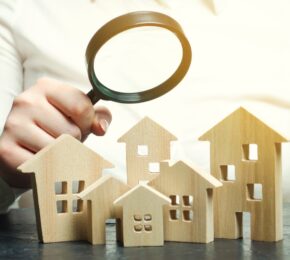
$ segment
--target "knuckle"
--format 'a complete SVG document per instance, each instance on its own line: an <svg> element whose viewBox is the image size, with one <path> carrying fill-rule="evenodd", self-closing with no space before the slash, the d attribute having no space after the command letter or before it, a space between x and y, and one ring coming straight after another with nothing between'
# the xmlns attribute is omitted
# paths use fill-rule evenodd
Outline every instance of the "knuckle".
<svg viewBox="0 0 290 260"><path fill-rule="evenodd" d="M26 95L24 94L22 94L20 95L14 99L13 106L14 107L32 107L34 105L34 101Z"/></svg>
<svg viewBox="0 0 290 260"><path fill-rule="evenodd" d="M21 124L18 119L14 116L12 115L10 116L9 116L5 124L4 130L8 132L10 132L16 129L21 126Z"/></svg>
<svg viewBox="0 0 290 260"><path fill-rule="evenodd" d="M72 114L77 117L83 117L83 116L87 117L91 115L92 115L93 111L92 105L89 104L85 102L80 102L74 106L72 110Z"/></svg>

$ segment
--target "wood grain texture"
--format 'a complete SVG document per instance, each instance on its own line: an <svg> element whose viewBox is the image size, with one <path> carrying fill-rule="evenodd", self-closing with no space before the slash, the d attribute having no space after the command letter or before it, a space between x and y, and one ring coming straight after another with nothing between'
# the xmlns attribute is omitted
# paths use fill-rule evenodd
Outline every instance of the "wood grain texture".
<svg viewBox="0 0 290 260"><path fill-rule="evenodd" d="M213 189L223 186L220 182L208 173L206 173L187 161L179 161L172 165L167 162L161 162L161 174L147 184L151 186L162 193L171 198L171 204L164 207L164 219L165 241L192 242L205 243L211 242L214 238L213 225L213 200L212 202Z"/></svg>
<svg viewBox="0 0 290 260"><path fill-rule="evenodd" d="M117 217L122 220L123 238L123 243L125 247L142 246L160 246L164 244L163 225L163 205L169 204L170 202L169 198L158 192L152 188L144 184L139 184L123 195L114 202Z"/></svg>
<svg viewBox="0 0 290 260"><path fill-rule="evenodd" d="M282 239L282 198L281 175L281 143L288 140L279 134L253 115L243 108L239 108L198 139L210 142L211 173L223 183L223 187L217 190L214 200L215 218L215 237L222 238L236 239L243 236L242 223L242 212L250 212L251 216L251 237L253 240L268 241L277 241ZM262 188L262 199L258 199L253 196L253 186L259 184ZM249 155L249 144L257 145L257 159L251 159ZM235 169L235 180L228 180L226 177L229 164Z"/></svg>
<svg viewBox="0 0 290 260"><path fill-rule="evenodd" d="M124 183L109 175L102 177L78 195L82 200L87 200L90 202L88 208L88 220L87 224L89 232L88 237L88 241L93 244L105 244L106 242L105 226L106 220L115 218L114 210L114 206L113 202L119 197L126 192L130 190L130 187ZM119 230L119 227L116 229Z"/></svg>
<svg viewBox="0 0 290 260"><path fill-rule="evenodd" d="M120 138L119 138L118 142L122 142L126 143L126 151L127 173L127 181L128 185L132 187L136 185L141 181L154 179L159 173L157 172L153 173L149 171L149 163L158 163L163 160L166 160L170 158L170 142L176 140L176 137L174 136L161 126L149 118L145 117ZM138 155L138 145L147 146L148 151L148 155Z"/></svg>
<svg viewBox="0 0 290 260"><path fill-rule="evenodd" d="M68 135L62 135L51 144L43 149L18 168L24 173L32 173L32 182L38 231L40 240L46 243L51 242L82 240L87 239L87 205L78 201L78 193L101 177L103 168L111 168L112 164L107 161L78 141L74 138ZM73 184L74 182L79 184L78 190L74 191ZM55 188L55 183L59 183L59 192ZM73 201L77 202L75 207Z"/></svg>

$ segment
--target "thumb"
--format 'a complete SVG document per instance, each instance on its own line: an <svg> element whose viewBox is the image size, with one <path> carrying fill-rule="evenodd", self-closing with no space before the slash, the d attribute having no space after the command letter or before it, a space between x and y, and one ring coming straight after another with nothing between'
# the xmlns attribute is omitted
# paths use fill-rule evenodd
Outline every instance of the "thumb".
<svg viewBox="0 0 290 260"><path fill-rule="evenodd" d="M110 111L105 107L96 107L95 109L95 113L93 121L91 128L91 132L96 135L100 136L104 135L107 131L110 124L112 120L112 115Z"/></svg>

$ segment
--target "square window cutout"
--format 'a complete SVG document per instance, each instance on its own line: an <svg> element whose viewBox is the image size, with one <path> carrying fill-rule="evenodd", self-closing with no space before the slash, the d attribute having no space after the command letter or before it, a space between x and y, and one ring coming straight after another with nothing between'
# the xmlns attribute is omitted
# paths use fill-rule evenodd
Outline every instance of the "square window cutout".
<svg viewBox="0 0 290 260"><path fill-rule="evenodd" d="M85 186L85 182L83 181L73 181L72 184L72 193L75 194L79 193L83 191Z"/></svg>
<svg viewBox="0 0 290 260"><path fill-rule="evenodd" d="M183 198L183 205L186 206L192 206L193 204L193 196L189 195L184 195Z"/></svg>
<svg viewBox="0 0 290 260"><path fill-rule="evenodd" d="M59 200L57 201L56 202L57 213L59 214L62 213L66 213L68 212L67 201L65 200Z"/></svg>
<svg viewBox="0 0 290 260"><path fill-rule="evenodd" d="M169 216L170 220L178 220L180 218L180 214L179 210L170 210L169 212Z"/></svg>
<svg viewBox="0 0 290 260"><path fill-rule="evenodd" d="M148 145L138 145L137 150L137 154L140 156L148 156L149 152L148 147Z"/></svg>
<svg viewBox="0 0 290 260"><path fill-rule="evenodd" d="M191 211L187 210L184 210L183 213L183 220L186 221L193 221L193 211L189 210Z"/></svg>
<svg viewBox="0 0 290 260"><path fill-rule="evenodd" d="M67 182L63 181L61 182L55 182L55 194L58 195L63 194L67 194Z"/></svg>
<svg viewBox="0 0 290 260"><path fill-rule="evenodd" d="M83 211L83 200L79 199L77 200L73 200L72 207L72 212L74 213L78 213Z"/></svg>
<svg viewBox="0 0 290 260"><path fill-rule="evenodd" d="M160 163L155 162L151 162L150 164L149 162L149 172L152 173L159 173L160 171Z"/></svg>
<svg viewBox="0 0 290 260"><path fill-rule="evenodd" d="M221 174L221 180L224 181L235 181L236 179L235 166L233 165L222 165L220 166Z"/></svg>
<svg viewBox="0 0 290 260"><path fill-rule="evenodd" d="M250 200L254 200L261 201L263 199L263 195L262 184L258 183L253 183L255 184L247 184L247 197L248 195L247 199Z"/></svg>
<svg viewBox="0 0 290 260"><path fill-rule="evenodd" d="M178 195L170 195L169 197L171 200L171 205L175 206L180 204L180 200Z"/></svg>
<svg viewBox="0 0 290 260"><path fill-rule="evenodd" d="M243 160L255 161L258 160L258 145L256 144L243 144L242 147L243 156Z"/></svg>

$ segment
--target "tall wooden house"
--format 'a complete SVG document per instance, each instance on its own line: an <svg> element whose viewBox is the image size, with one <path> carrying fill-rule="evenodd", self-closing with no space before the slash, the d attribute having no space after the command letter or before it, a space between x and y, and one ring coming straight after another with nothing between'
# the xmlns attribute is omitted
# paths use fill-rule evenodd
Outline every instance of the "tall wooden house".
<svg viewBox="0 0 290 260"><path fill-rule="evenodd" d="M127 181L128 185L132 187L136 185L141 181L147 180L148 181L154 178L159 174L160 170L160 161L164 160L168 160L170 157L170 142L176 140L176 137L174 136L161 126L149 118L145 117L120 138L119 138L118 142L122 142L126 143L126 151L127 173Z"/></svg>
<svg viewBox="0 0 290 260"><path fill-rule="evenodd" d="M287 139L272 129L263 122L243 108L239 108L199 138L199 140L210 141L210 151L211 173L223 183L223 187L217 190L214 198L215 220L215 237L233 239L242 237L242 232L243 212L250 212L251 220L251 237L253 240L268 241L276 241L282 239L282 201L281 170L281 143L287 141Z"/></svg>
<svg viewBox="0 0 290 260"><path fill-rule="evenodd" d="M40 151L31 159L22 164L19 168L23 173L32 173L32 182L37 224L39 239L44 242L54 242L80 240L86 240L88 235L87 224L87 205L85 201L79 199L78 195L88 186L100 178L104 168L111 168L112 164L105 160L93 151L74 138L68 135L62 135L49 145Z"/></svg>
<svg viewBox="0 0 290 260"><path fill-rule="evenodd" d="M191 164L191 163L183 161L179 161L170 166L167 162L161 162L160 174L154 179L147 184L153 187L153 188L169 197L172 202L164 207L164 237L166 241L190 242L207 243L213 241L214 237L213 227L214 223L213 216L213 190L223 185L219 181L209 174L202 171Z"/></svg>

